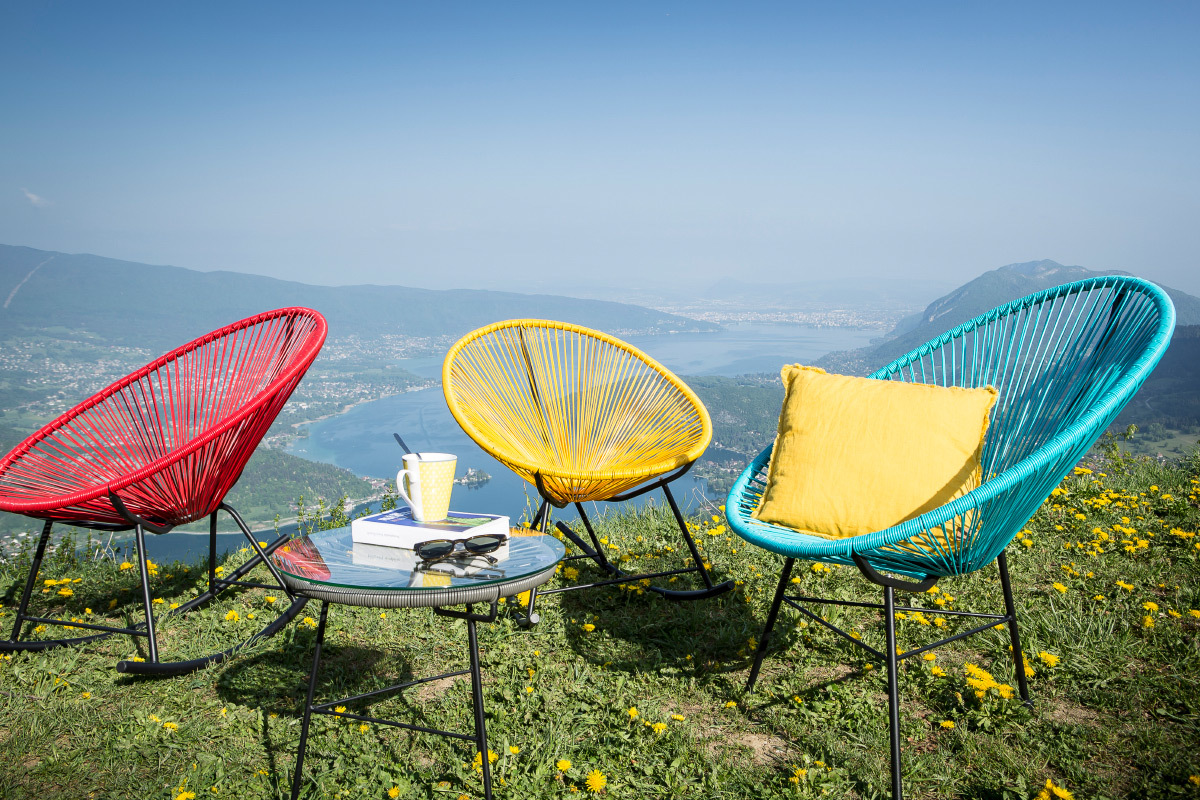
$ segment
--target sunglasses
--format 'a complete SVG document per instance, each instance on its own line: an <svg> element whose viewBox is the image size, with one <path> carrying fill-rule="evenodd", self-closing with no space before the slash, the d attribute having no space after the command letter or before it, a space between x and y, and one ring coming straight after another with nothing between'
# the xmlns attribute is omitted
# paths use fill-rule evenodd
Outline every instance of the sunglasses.
<svg viewBox="0 0 1200 800"><path fill-rule="evenodd" d="M413 548L416 555L423 561L430 562L459 557L483 556L492 564L496 564L497 560L487 554L499 549L507 540L508 536L501 534L492 534L453 540L447 539L435 539L416 544Z"/></svg>

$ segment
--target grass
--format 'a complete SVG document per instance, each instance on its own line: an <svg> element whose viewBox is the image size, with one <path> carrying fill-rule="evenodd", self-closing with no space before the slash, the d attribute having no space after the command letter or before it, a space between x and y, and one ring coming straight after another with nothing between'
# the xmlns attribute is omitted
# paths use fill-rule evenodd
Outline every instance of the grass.
<svg viewBox="0 0 1200 800"><path fill-rule="evenodd" d="M883 797L889 788L885 677L848 644L784 611L755 694L742 691L781 561L732 537L718 519L692 521L716 576L737 579L736 591L709 601L674 604L638 587L561 594L539 600L540 624L526 632L507 614L480 634L497 798L557 798L598 794L616 798ZM1010 697L1015 683L1005 631L988 631L901 665L901 721L908 798L1200 797L1200 454L1166 464L1115 452L1068 477L1009 548L1023 641L1032 669L1032 712ZM0 798L276 798L288 794L315 629L311 617L227 663L181 679L149 680L117 675L113 663L136 652L128 636L90 646L0 658ZM464 742L316 716L305 766L314 797L479 798L482 790L472 747ZM383 611L336 606L332 608L318 697L344 696L466 664L465 625L422 610ZM117 619L137 611L135 569L63 547L43 570L38 609L65 617ZM164 621L159 639L164 658L196 655L239 640L276 612L265 591L247 590L187 619ZM901 647L912 648L956 627L943 608L994 611L1002 603L995 569L990 568L905 599L928 610L898 622ZM604 515L601 531L612 554L648 568L682 561L681 545L662 509ZM469 682L451 678L375 705L369 713L471 732ZM873 601L876 592L849 567L818 571L798 564L800 591ZM204 567L159 565L152 592L168 606L200 591ZM877 613L829 608L828 618L879 647L883 629ZM24 564L18 559L0 567L0 625L10 626Z"/></svg>

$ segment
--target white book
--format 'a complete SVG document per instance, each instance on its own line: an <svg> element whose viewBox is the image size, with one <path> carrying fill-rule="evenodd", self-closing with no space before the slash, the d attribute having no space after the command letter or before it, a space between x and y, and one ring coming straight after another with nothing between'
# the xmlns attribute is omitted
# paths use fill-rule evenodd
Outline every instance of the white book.
<svg viewBox="0 0 1200 800"><path fill-rule="evenodd" d="M411 550L416 544L437 539L457 540L482 535L508 535L510 530L509 517L503 516L451 511L445 520L434 522L415 521L408 507L378 513L351 521L352 541L356 543L370 544ZM499 558L506 554L505 546L491 556Z"/></svg>

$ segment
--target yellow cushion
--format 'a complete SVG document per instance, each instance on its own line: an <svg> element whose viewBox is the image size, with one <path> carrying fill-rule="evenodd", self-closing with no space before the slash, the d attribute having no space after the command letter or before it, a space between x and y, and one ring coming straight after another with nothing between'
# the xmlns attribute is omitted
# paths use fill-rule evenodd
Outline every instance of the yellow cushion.
<svg viewBox="0 0 1200 800"><path fill-rule="evenodd" d="M993 387L970 389L888 381L828 374L819 368L790 365L782 369L785 397L763 499L753 516L763 522L778 524L825 538L838 539L883 530L949 502L980 485L983 440L997 392Z"/></svg>

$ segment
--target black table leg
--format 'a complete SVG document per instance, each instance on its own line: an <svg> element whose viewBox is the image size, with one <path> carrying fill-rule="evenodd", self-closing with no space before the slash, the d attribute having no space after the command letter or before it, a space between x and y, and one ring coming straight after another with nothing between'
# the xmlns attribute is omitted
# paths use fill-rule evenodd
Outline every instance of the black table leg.
<svg viewBox="0 0 1200 800"><path fill-rule="evenodd" d="M329 605L328 601L323 601L320 614L312 668L308 687L299 745L294 773L291 800L297 800L300 793L303 765L311 716L314 706L314 694L318 676L319 664Z"/></svg>
<svg viewBox="0 0 1200 800"><path fill-rule="evenodd" d="M492 796L489 753L487 739L482 690L482 683L476 632L476 621L468 616L467 624L470 653L470 665L477 746L480 754L483 779L485 800L491 800Z"/></svg>

